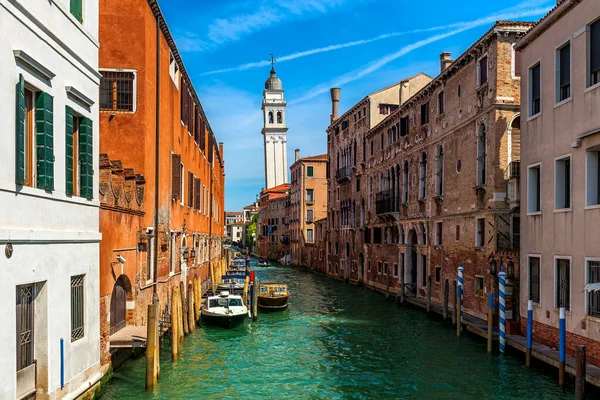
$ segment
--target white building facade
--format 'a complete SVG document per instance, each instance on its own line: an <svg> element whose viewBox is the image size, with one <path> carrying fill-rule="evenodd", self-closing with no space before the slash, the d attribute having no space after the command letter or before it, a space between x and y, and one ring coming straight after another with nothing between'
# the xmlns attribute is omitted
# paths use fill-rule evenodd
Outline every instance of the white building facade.
<svg viewBox="0 0 600 400"><path fill-rule="evenodd" d="M264 138L265 172L265 180L266 190L288 182L287 157L287 131L285 111L286 107L286 102L281 80L277 78L275 69L272 67L269 77L265 83L265 89L263 92L263 101L262 105L264 126L261 132Z"/></svg>
<svg viewBox="0 0 600 400"><path fill-rule="evenodd" d="M3 347L0 369L0 399L22 398L34 394L39 398L73 397L101 378L99 354L99 242L98 159L99 145L97 100L100 77L98 70L98 0L0 0L0 60L0 94L3 105L0 109L3 166L0 170L0 245L4 250L0 263L0 317L3 322L0 337Z"/></svg>

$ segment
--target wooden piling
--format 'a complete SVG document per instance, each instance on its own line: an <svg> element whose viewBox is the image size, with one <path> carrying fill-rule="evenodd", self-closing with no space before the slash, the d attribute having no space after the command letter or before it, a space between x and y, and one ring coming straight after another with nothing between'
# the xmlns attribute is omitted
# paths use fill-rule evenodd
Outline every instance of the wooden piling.
<svg viewBox="0 0 600 400"><path fill-rule="evenodd" d="M175 360L178 358L179 348L179 332L178 311L177 313L178 305L178 300L179 295L176 290L177 286L172 286L171 303L171 333L172 341L171 345L172 355L172 359Z"/></svg>
<svg viewBox="0 0 600 400"><path fill-rule="evenodd" d="M155 360L157 343L156 339L157 335L156 329L157 325L157 304L148 304L147 327L146 354L146 391L152 391L157 380L157 376L156 359Z"/></svg>
<svg viewBox="0 0 600 400"><path fill-rule="evenodd" d="M446 279L444 283L444 297L443 316L443 320L446 321L448 320L448 312L449 292L449 281Z"/></svg>
<svg viewBox="0 0 600 400"><path fill-rule="evenodd" d="M456 311L456 335L459 336L461 335L461 304L460 297L458 293L458 288L455 293Z"/></svg>
<svg viewBox="0 0 600 400"><path fill-rule="evenodd" d="M426 288L427 292L427 296L426 311L428 314L431 310L431 278L430 274L427 278L427 282L426 283L427 287Z"/></svg>
<svg viewBox="0 0 600 400"><path fill-rule="evenodd" d="M188 285L188 314L187 316L190 333L193 333L195 331L194 310L195 299L194 288L193 284L190 280L190 282Z"/></svg>
<svg viewBox="0 0 600 400"><path fill-rule="evenodd" d="M183 342L184 338L182 311L181 297L180 286L174 286L177 306L176 310L174 310L177 316L177 322L178 326L177 331L178 335L178 353L181 353L181 343Z"/></svg>
<svg viewBox="0 0 600 400"><path fill-rule="evenodd" d="M452 324L455 325L456 325L456 321L457 303L457 281L453 281L453 298L452 317Z"/></svg>
<svg viewBox="0 0 600 400"><path fill-rule="evenodd" d="M403 304L404 304L405 294L404 275L405 270L404 265L401 265L400 272L400 303Z"/></svg>
<svg viewBox="0 0 600 400"><path fill-rule="evenodd" d="M492 345L493 323L493 293L489 293L488 303L487 326L487 350L488 354L492 354Z"/></svg>
<svg viewBox="0 0 600 400"><path fill-rule="evenodd" d="M182 308L183 330L184 334L187 335L189 334L189 329L187 315L187 305L185 296L184 283L180 281L181 306Z"/></svg>
<svg viewBox="0 0 600 400"><path fill-rule="evenodd" d="M253 319L255 322L258 318L258 299L259 287L259 283L258 279L255 278L254 283L253 281L252 300L252 313Z"/></svg>
<svg viewBox="0 0 600 400"><path fill-rule="evenodd" d="M585 397L586 368L586 345L580 345L577 347L576 358L576 396L577 400L583 400Z"/></svg>

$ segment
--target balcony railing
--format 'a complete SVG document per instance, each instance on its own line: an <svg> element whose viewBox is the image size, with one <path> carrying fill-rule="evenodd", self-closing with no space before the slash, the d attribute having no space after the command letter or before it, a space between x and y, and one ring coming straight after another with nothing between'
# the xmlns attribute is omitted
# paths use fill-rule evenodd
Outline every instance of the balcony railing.
<svg viewBox="0 0 600 400"><path fill-rule="evenodd" d="M314 217L310 216L307 216L306 219L306 223L309 223L310 224L314 222Z"/></svg>
<svg viewBox="0 0 600 400"><path fill-rule="evenodd" d="M313 205L314 203L314 199L312 198L307 198L306 201L306 205Z"/></svg>
<svg viewBox="0 0 600 400"><path fill-rule="evenodd" d="M509 179L516 178L520 178L520 161L514 161L509 164Z"/></svg>
<svg viewBox="0 0 600 400"><path fill-rule="evenodd" d="M388 190L389 191L384 191L376 194L376 214L380 214L392 212L399 212L399 203L400 198L397 196L395 196L393 192Z"/></svg>
<svg viewBox="0 0 600 400"><path fill-rule="evenodd" d="M351 170L350 166L346 166L337 170L336 177L337 182L349 181L351 176Z"/></svg>

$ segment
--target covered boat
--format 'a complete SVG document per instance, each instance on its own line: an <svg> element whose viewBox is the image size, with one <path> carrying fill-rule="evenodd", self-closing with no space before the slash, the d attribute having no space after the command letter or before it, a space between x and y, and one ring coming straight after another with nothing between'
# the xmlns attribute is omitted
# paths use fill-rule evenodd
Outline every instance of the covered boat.
<svg viewBox="0 0 600 400"><path fill-rule="evenodd" d="M290 296L286 283L274 282L267 282L265 283L260 283L258 298L258 307L265 309L285 309L288 305L288 300Z"/></svg>
<svg viewBox="0 0 600 400"><path fill-rule="evenodd" d="M248 310L242 300L241 296L232 294L226 291L222 291L218 296L209 296L206 301L201 310L202 321L208 324L220 326L227 328L232 328L244 322L248 315Z"/></svg>
<svg viewBox="0 0 600 400"><path fill-rule="evenodd" d="M269 261L267 260L261 260L258 262L258 266L261 267L269 267L270 265Z"/></svg>

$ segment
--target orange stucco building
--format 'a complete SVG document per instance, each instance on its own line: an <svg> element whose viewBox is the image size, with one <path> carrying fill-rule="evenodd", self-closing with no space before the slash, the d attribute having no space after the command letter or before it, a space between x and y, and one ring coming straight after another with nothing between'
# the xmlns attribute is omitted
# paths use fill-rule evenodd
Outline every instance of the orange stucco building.
<svg viewBox="0 0 600 400"><path fill-rule="evenodd" d="M99 69L102 75L100 91L100 151L101 155L100 188L100 229L104 237L100 247L100 280L101 358L103 363L110 362L110 336L128 325L145 325L147 305L158 297L159 316L167 315L171 287L183 283L186 292L196 276L206 289L211 276L211 267L221 260L224 225L224 174L223 145L217 142L157 2L153 0L100 0L100 46Z"/></svg>

